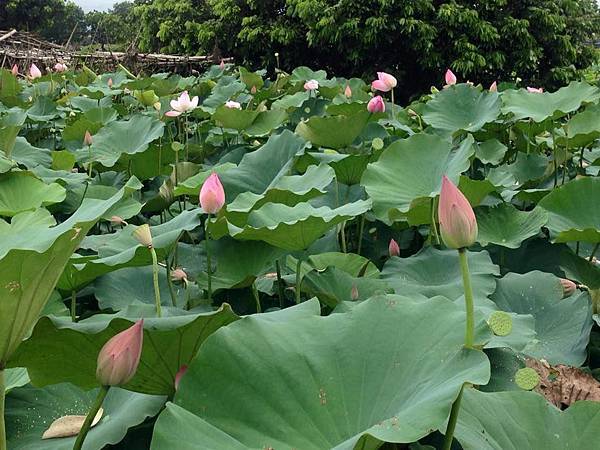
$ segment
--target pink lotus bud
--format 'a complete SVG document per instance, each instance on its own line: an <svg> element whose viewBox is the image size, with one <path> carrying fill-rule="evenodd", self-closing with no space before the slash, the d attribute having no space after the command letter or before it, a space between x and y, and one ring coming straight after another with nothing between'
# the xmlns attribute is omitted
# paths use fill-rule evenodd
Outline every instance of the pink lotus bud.
<svg viewBox="0 0 600 450"><path fill-rule="evenodd" d="M348 98L352 97L352 91L349 85L347 84L345 88L344 95Z"/></svg>
<svg viewBox="0 0 600 450"><path fill-rule="evenodd" d="M223 59L221 59L219 66L220 69L223 70L225 69L225 64Z"/></svg>
<svg viewBox="0 0 600 450"><path fill-rule="evenodd" d="M540 88L528 87L526 88L529 93L543 93L543 88Z"/></svg>
<svg viewBox="0 0 600 450"><path fill-rule="evenodd" d="M563 291L563 298L569 297L570 296L574 294L577 288L577 285L572 281L567 279L561 278L560 277L560 281Z"/></svg>
<svg viewBox="0 0 600 450"><path fill-rule="evenodd" d="M128 224L124 219L118 216L114 215L110 217L110 222L115 225L120 225L127 226Z"/></svg>
<svg viewBox="0 0 600 450"><path fill-rule="evenodd" d="M497 92L497 82L495 81L490 85L489 90L491 92Z"/></svg>
<svg viewBox="0 0 600 450"><path fill-rule="evenodd" d="M358 300L359 296L359 292L357 286L355 285L353 285L351 289L351 300L355 301Z"/></svg>
<svg viewBox="0 0 600 450"><path fill-rule="evenodd" d="M242 108L240 103L235 101L230 100L225 103L225 106L230 109L239 109L241 110Z"/></svg>
<svg viewBox="0 0 600 450"><path fill-rule="evenodd" d="M107 82L108 87L111 88L112 88L113 84L113 82L112 78L109 78Z"/></svg>
<svg viewBox="0 0 600 450"><path fill-rule="evenodd" d="M367 110L371 113L376 113L385 112L385 103L382 97L380 96L375 96L368 102L367 106Z"/></svg>
<svg viewBox="0 0 600 450"><path fill-rule="evenodd" d="M18 67L15 63L12 67L12 74L13 76L17 76L18 74Z"/></svg>
<svg viewBox="0 0 600 450"><path fill-rule="evenodd" d="M179 387L180 381L187 371L188 367L187 365L182 365L178 372L176 373L174 383L175 390L177 391Z"/></svg>
<svg viewBox="0 0 600 450"><path fill-rule="evenodd" d="M469 202L459 189L445 176L442 178L442 185L440 194L438 212L441 235L446 246L450 248L459 249L467 247L473 244L477 238L478 228L474 212Z"/></svg>
<svg viewBox="0 0 600 450"><path fill-rule="evenodd" d="M388 250L390 258L391 257L396 256L400 256L400 248L397 242L393 239L391 239L389 243Z"/></svg>
<svg viewBox="0 0 600 450"><path fill-rule="evenodd" d="M445 81L447 86L453 85L457 83L457 78L455 74L449 69L448 68L445 74Z"/></svg>
<svg viewBox="0 0 600 450"><path fill-rule="evenodd" d="M172 281L180 281L187 282L188 277L186 273L183 269L179 268L172 271L171 272L171 277Z"/></svg>
<svg viewBox="0 0 600 450"><path fill-rule="evenodd" d="M387 73L383 72L377 72L378 79L371 83L372 89L377 90L383 92L387 92L391 90L396 87L397 81L395 77Z"/></svg>
<svg viewBox="0 0 600 450"><path fill-rule="evenodd" d="M257 90L256 86L254 84L251 88L250 92L252 93L250 94L254 94L252 95L256 94Z"/></svg>
<svg viewBox="0 0 600 450"><path fill-rule="evenodd" d="M34 64L32 64L30 68L29 74L29 78L34 79L42 77L42 74L39 68Z"/></svg>
<svg viewBox="0 0 600 450"><path fill-rule="evenodd" d="M214 214L220 211L225 203L225 193L223 187L217 174L213 172L202 185L199 196L200 207L208 214Z"/></svg>
<svg viewBox="0 0 600 450"><path fill-rule="evenodd" d="M142 319L129 328L119 333L113 337L103 346L98 355L96 375L97 380L104 386L120 386L125 384L131 380L137 371L142 351L143 337L143 319Z"/></svg>
<svg viewBox="0 0 600 450"><path fill-rule="evenodd" d="M316 90L319 88L319 84L317 80L312 79L305 82L304 87L305 90L309 91Z"/></svg>
<svg viewBox="0 0 600 450"><path fill-rule="evenodd" d="M86 130L84 137L84 144L88 146L91 146L92 144L92 136L88 130Z"/></svg>
<svg viewBox="0 0 600 450"><path fill-rule="evenodd" d="M67 67L64 63L56 63L54 67L54 70L57 72L61 73L67 71L68 68Z"/></svg>

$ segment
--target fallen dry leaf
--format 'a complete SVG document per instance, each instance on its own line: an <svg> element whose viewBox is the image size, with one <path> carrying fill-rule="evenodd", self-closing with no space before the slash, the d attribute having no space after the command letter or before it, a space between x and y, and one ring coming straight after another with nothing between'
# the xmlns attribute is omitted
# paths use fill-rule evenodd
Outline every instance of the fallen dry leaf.
<svg viewBox="0 0 600 450"><path fill-rule="evenodd" d="M46 439L68 437L76 436L81 429L85 420L86 416L80 415L68 415L56 419L42 435L42 439ZM103 413L103 409L101 408L96 415L92 423L92 427L98 423L102 417Z"/></svg>

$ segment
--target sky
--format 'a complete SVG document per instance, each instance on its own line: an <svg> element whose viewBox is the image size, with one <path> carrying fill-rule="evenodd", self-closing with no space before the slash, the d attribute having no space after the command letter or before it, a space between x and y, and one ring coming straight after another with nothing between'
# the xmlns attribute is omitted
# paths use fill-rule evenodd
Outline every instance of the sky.
<svg viewBox="0 0 600 450"><path fill-rule="evenodd" d="M119 0L74 0L74 3L78 4L85 12L92 11L92 10L105 11L109 9L112 5Z"/></svg>

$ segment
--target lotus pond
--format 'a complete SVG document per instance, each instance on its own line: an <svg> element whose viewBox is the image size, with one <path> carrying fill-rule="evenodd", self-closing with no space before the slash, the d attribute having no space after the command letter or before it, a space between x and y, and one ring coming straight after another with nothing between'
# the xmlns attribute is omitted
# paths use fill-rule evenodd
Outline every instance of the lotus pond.
<svg viewBox="0 0 600 450"><path fill-rule="evenodd" d="M454 80L405 106L391 103L391 90L374 101L371 85L359 79L328 78L326 73L302 67L272 76L224 64L193 78L163 73L138 78L126 71L98 75L89 69L56 71L29 77L0 70L0 383L1 450L58 450L74 448L85 416L102 406L81 447L87 450L388 449L597 450L600 425L600 266L596 258L600 240L600 88L578 81L551 93L500 82L491 89ZM139 328L143 340L137 366L123 383L101 381L99 354L110 339ZM440 194L443 178L465 210L454 216L475 226L470 241L453 246L444 228L447 212ZM201 205L198 197L203 186L215 188Z"/></svg>

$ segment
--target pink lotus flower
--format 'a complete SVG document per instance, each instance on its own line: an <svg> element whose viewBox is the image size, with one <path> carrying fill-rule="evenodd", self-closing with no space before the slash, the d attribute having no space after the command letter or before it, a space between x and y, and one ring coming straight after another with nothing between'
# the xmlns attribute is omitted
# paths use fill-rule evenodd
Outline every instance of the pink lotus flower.
<svg viewBox="0 0 600 450"><path fill-rule="evenodd" d="M183 377L186 373L188 369L188 365L182 365L180 369L178 371L175 376L174 385L176 391L178 390L180 382Z"/></svg>
<svg viewBox="0 0 600 450"><path fill-rule="evenodd" d="M382 97L380 96L375 96L369 101L367 105L367 109L370 113L374 113L385 112L385 103Z"/></svg>
<svg viewBox="0 0 600 450"><path fill-rule="evenodd" d="M198 105L198 97L196 96L190 99L188 92L184 91L177 100L171 100L170 105L173 110L166 112L166 115L170 117L176 117L184 113L190 112L195 109Z"/></svg>
<svg viewBox="0 0 600 450"><path fill-rule="evenodd" d="M112 78L109 78L107 82L108 87L111 88L112 88L113 84L113 82Z"/></svg>
<svg viewBox="0 0 600 450"><path fill-rule="evenodd" d="M354 301L358 300L359 298L359 293L358 289L356 285L353 285L351 289L351 300Z"/></svg>
<svg viewBox="0 0 600 450"><path fill-rule="evenodd" d="M345 88L344 95L348 98L352 97L352 91L349 85L347 84Z"/></svg>
<svg viewBox="0 0 600 450"><path fill-rule="evenodd" d="M543 88L528 87L526 88L529 93L543 93Z"/></svg>
<svg viewBox="0 0 600 450"><path fill-rule="evenodd" d="M457 78L455 74L449 69L448 68L445 74L445 81L447 86L455 85L457 82Z"/></svg>
<svg viewBox="0 0 600 450"><path fill-rule="evenodd" d="M495 81L490 85L489 90L491 92L497 92L497 82Z"/></svg>
<svg viewBox="0 0 600 450"><path fill-rule="evenodd" d="M442 185L440 194L438 212L441 236L447 247L457 249L468 247L474 243L477 237L478 229L474 212L469 202L459 189L445 176L442 178Z"/></svg>
<svg viewBox="0 0 600 450"><path fill-rule="evenodd" d="M389 243L388 250L390 258L391 257L396 256L400 256L400 248L397 242L393 239L391 239Z"/></svg>
<svg viewBox="0 0 600 450"><path fill-rule="evenodd" d="M226 107L232 109L239 109L241 110L242 108L240 103L235 101L230 100L225 103L225 105Z"/></svg>
<svg viewBox="0 0 600 450"><path fill-rule="evenodd" d="M68 68L67 67L64 63L56 63L54 67L54 70L57 72L61 73L67 71Z"/></svg>
<svg viewBox="0 0 600 450"><path fill-rule="evenodd" d="M560 277L560 281L563 291L563 298L569 297L570 296L574 294L577 288L577 285L572 281L567 279L561 278Z"/></svg>
<svg viewBox="0 0 600 450"><path fill-rule="evenodd" d="M220 69L223 70L225 69L225 64L223 59L221 59L219 66Z"/></svg>
<svg viewBox="0 0 600 450"><path fill-rule="evenodd" d="M117 386L124 385L132 379L137 370L141 356L143 340L143 319L142 319L129 328L119 333L113 337L103 346L98 355L97 364L96 377L103 386Z"/></svg>
<svg viewBox="0 0 600 450"><path fill-rule="evenodd" d="M34 64L32 64L29 71L29 77L30 79L34 79L42 77L42 73L38 67Z"/></svg>
<svg viewBox="0 0 600 450"><path fill-rule="evenodd" d="M217 174L213 172L204 182L201 188L199 196L200 207L208 214L214 214L219 212L225 203L225 193L223 187Z"/></svg>
<svg viewBox="0 0 600 450"><path fill-rule="evenodd" d="M256 86L254 84L251 88L250 92L252 93L250 94L254 94L252 95L256 94L257 90Z"/></svg>
<svg viewBox="0 0 600 450"><path fill-rule="evenodd" d="M88 130L86 130L84 137L84 145L91 146L92 144L92 136Z"/></svg>
<svg viewBox="0 0 600 450"><path fill-rule="evenodd" d="M396 87L397 81L395 77L387 73L383 72L377 72L378 79L372 82L371 85L373 89L383 92L387 92L391 90Z"/></svg>
<svg viewBox="0 0 600 450"><path fill-rule="evenodd" d="M17 76L18 74L18 67L15 63L12 67L12 74L13 76Z"/></svg>
<svg viewBox="0 0 600 450"><path fill-rule="evenodd" d="M319 88L319 84L317 80L312 79L305 82L304 87L305 90L310 91L316 90Z"/></svg>

